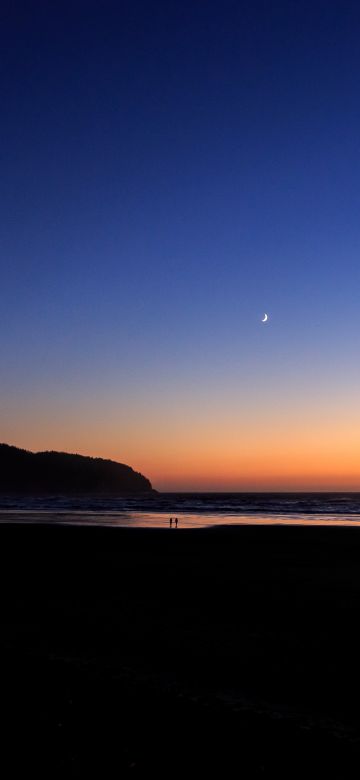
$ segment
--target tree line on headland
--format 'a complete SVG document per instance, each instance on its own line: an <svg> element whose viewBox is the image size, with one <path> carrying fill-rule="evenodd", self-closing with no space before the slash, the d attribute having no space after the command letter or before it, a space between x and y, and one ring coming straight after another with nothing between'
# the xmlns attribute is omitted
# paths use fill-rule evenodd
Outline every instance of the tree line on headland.
<svg viewBox="0 0 360 780"><path fill-rule="evenodd" d="M53 451L48 451L35 453L6 444L0 444L0 493L18 492L35 494L40 493L91 493L126 494L150 492L154 489L149 480L141 474L133 470L130 466L109 460Z"/></svg>

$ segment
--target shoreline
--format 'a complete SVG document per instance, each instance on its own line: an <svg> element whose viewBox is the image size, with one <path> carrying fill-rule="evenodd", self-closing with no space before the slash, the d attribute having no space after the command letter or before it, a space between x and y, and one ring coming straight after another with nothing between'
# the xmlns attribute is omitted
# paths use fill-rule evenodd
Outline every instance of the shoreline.
<svg viewBox="0 0 360 780"><path fill-rule="evenodd" d="M326 515L297 513L282 515L276 513L265 516L261 513L250 515L229 516L209 515L205 513L189 514L178 512L179 523L177 527L169 527L169 518L167 514L156 515L146 512L120 512L115 510L107 513L95 511L42 510L7 510L0 510L0 526L44 526L101 527L122 529L164 531L170 530L187 531L204 531L214 529L233 529L245 527L319 527L328 528L333 527L360 528L360 517L356 515L342 517L338 515Z"/></svg>

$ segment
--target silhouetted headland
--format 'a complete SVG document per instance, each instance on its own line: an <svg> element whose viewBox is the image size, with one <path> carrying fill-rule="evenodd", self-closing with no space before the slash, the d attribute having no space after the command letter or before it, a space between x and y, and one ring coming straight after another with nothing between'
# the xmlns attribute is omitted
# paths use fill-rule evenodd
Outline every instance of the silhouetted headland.
<svg viewBox="0 0 360 780"><path fill-rule="evenodd" d="M53 451L35 453L5 444L0 444L0 493L8 493L17 492L33 494L40 493L62 493L131 494L155 492L149 480L141 474L133 470L130 466L109 460Z"/></svg>

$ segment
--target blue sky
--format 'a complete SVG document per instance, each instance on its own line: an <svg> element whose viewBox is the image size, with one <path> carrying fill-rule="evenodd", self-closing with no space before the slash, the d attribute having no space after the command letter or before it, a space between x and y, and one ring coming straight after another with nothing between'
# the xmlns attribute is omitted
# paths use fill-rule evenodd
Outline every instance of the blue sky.
<svg viewBox="0 0 360 780"><path fill-rule="evenodd" d="M210 404L209 425L214 427L218 408L248 409L249 399L258 399L245 421L248 426L254 418L254 442L262 449L256 419L271 421L276 403L294 403L294 424L332 398L334 411L342 404L354 403L359 382L359 138L360 10L357 3L323 2L136 2L12 3L2 7L0 20L2 113L0 186L2 325L0 333L3 439L26 447L58 447L115 457L152 471L151 451L158 452L163 408L188 426L189 453L182 449L184 459L192 458L193 419L203 404ZM162 454L154 467L154 479L163 484L187 487L177 460L168 463L165 434ZM133 437L129 420L135 419L144 432ZM269 327L259 324L263 311L269 311Z"/></svg>

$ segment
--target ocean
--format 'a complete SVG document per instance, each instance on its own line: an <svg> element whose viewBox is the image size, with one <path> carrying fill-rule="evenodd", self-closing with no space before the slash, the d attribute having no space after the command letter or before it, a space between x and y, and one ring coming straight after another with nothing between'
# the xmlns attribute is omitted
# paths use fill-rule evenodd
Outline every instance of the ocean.
<svg viewBox="0 0 360 780"><path fill-rule="evenodd" d="M303 492L298 493L162 493L132 497L82 496L44 496L32 497L16 495L0 497L0 523L48 523L82 525L104 525L128 527L169 528L169 517L178 518L178 530L216 526L249 524L324 525L360 525L360 493Z"/></svg>

